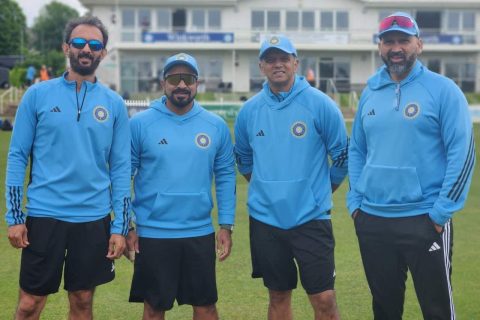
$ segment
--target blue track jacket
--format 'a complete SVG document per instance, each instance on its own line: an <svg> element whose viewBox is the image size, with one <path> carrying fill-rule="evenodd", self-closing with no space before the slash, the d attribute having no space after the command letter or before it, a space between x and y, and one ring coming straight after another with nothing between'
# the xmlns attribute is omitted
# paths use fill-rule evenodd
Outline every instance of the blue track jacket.
<svg viewBox="0 0 480 320"><path fill-rule="evenodd" d="M348 141L343 118L339 109L331 99L320 91L314 88L302 77L296 76L293 87L284 100L280 101L270 90L267 82L263 85L263 90L247 101L239 113L235 126L235 152L239 171L243 174L251 173L247 204L252 217L267 224L284 229L289 229L315 219L330 219L330 210L332 206L331 194L332 195L331 184L341 184L347 172L347 161ZM328 154L332 159L329 165Z"/></svg>
<svg viewBox="0 0 480 320"><path fill-rule="evenodd" d="M467 102L462 92L450 79L430 71L418 60L407 78L398 83L392 80L385 66L381 67L377 73L368 80L367 86L362 93L352 132L349 154L349 168L350 190L348 194L347 205L351 214L357 207L371 214L386 217L398 217L413 216L428 213L431 219L439 225L443 225L451 218L453 213L464 206L472 176L475 160L475 150L472 125Z"/></svg>
<svg viewBox="0 0 480 320"><path fill-rule="evenodd" d="M215 183L219 224L234 224L236 198L235 191L236 177L232 143L228 126L222 118L204 109L195 101L192 109L184 115L178 115L170 111L165 104L166 96L154 101L149 109L136 115L130 122L132 138L132 175L134 175L134 191L135 195L132 206L134 212L139 236L151 238L181 238L202 236L213 232L211 213L213 203L211 190L213 177L215 177Z"/></svg>
<svg viewBox="0 0 480 320"><path fill-rule="evenodd" d="M9 226L25 223L25 215L22 211L23 186L29 157L31 165L27 193L27 208L29 216L54 218L59 220L76 223L87 222L101 219L113 210L116 218L112 221L111 233L126 235L128 231L130 195L130 135L126 107L120 96L100 83L83 82L77 98L75 81L67 81L65 73L62 77L39 83L29 88L23 97L17 112L7 161L6 184L6 221Z"/></svg>

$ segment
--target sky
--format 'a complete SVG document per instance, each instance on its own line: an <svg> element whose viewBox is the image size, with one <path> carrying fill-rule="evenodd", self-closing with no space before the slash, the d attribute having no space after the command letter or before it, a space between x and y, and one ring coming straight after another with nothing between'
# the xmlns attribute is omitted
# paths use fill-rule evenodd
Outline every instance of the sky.
<svg viewBox="0 0 480 320"><path fill-rule="evenodd" d="M54 0L13 0L17 2L22 9L26 17L27 21L27 26L31 27L34 23L34 19L38 16L40 11L44 6L53 1ZM81 16L83 14L88 10L82 6L78 0L56 0L56 1L67 5L77 10Z"/></svg>

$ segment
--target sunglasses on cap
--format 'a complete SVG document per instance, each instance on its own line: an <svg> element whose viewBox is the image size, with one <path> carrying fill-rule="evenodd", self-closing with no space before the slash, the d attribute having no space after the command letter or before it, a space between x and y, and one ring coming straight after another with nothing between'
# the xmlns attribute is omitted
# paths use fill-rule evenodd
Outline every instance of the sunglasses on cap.
<svg viewBox="0 0 480 320"><path fill-rule="evenodd" d="M176 86L183 80L185 84L185 85L189 86L194 84L197 80L197 76L193 74L185 74L182 73L178 74L171 74L166 76L165 79L167 83L171 85Z"/></svg>
<svg viewBox="0 0 480 320"><path fill-rule="evenodd" d="M415 29L415 24L413 20L408 17L402 16L388 16L381 21L379 27L379 31L380 33L391 28L391 27L396 25L402 28L413 29Z"/></svg>
<svg viewBox="0 0 480 320"><path fill-rule="evenodd" d="M89 46L92 51L99 51L103 49L104 47L103 43L101 41L93 39L94 40L87 40L83 38L72 38L68 44L77 49L82 49L88 44Z"/></svg>

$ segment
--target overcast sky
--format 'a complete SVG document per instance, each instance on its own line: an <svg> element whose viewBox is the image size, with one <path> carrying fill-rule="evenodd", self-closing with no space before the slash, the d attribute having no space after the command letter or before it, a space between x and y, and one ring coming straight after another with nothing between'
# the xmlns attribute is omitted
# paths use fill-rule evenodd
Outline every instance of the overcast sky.
<svg viewBox="0 0 480 320"><path fill-rule="evenodd" d="M19 4L23 11L26 17L27 21L27 26L31 27L34 23L34 19L38 16L40 9L44 7L47 4L54 0L14 0ZM67 5L77 10L81 16L83 14L86 12L86 8L83 7L78 0L56 0L56 1Z"/></svg>

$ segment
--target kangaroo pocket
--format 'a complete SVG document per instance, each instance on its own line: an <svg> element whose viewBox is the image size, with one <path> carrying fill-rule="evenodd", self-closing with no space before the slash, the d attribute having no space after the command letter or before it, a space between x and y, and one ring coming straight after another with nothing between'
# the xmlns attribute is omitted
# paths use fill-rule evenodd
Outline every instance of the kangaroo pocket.
<svg viewBox="0 0 480 320"><path fill-rule="evenodd" d="M418 202L423 200L422 190L419 181L415 167L394 167L384 166L366 165L363 170L356 188L358 192L364 195L365 200L371 203L382 204L405 204Z"/></svg>
<svg viewBox="0 0 480 320"><path fill-rule="evenodd" d="M182 228L193 227L208 223L210 220L210 212L213 206L212 202L209 196L206 192L201 192L199 193L158 193L153 207L149 219L152 222L163 228Z"/></svg>
<svg viewBox="0 0 480 320"><path fill-rule="evenodd" d="M296 225L298 221L316 209L317 205L309 181L305 179L288 181L266 181L254 179L251 184L249 189L248 206L258 215L272 217L279 226L286 227L291 227Z"/></svg>

